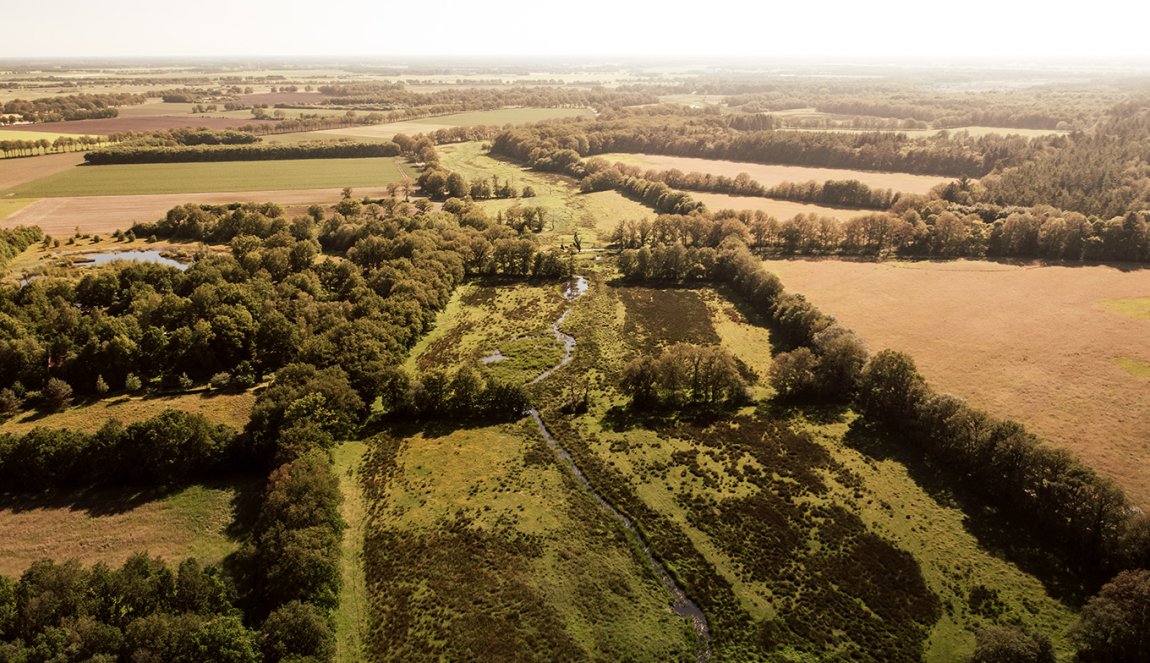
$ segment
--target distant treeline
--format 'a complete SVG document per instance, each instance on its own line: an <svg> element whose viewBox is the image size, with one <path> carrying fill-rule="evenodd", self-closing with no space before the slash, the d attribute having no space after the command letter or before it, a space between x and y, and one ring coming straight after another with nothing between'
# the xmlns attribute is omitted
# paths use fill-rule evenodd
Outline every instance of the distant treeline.
<svg viewBox="0 0 1150 663"><path fill-rule="evenodd" d="M654 103L658 100L653 95L639 92L622 92L606 89L589 89L574 87L554 87L467 88L438 90L431 92L412 92L402 83L373 82L319 86L318 90L328 97L323 100L324 105L348 106L420 114L434 114L499 109L511 107L618 107Z"/></svg>
<svg viewBox="0 0 1150 663"><path fill-rule="evenodd" d="M672 108L660 107L604 113L594 120L566 119L512 129L498 135L493 141L493 152L533 165L560 151L571 151L581 157L612 152L647 153L759 163L900 172L958 177L983 175L998 167L1022 162L1037 149L1041 139L1027 139L1016 136L931 136L910 138L906 134L885 132L853 133L784 131L741 131L731 128L722 116L710 116Z"/></svg>
<svg viewBox="0 0 1150 663"><path fill-rule="evenodd" d="M109 141L105 138L88 136L60 136L52 140L44 139L20 140L0 140L0 156L6 158L10 157L44 155L50 153L56 153L88 150L92 147Z"/></svg>
<svg viewBox="0 0 1150 663"><path fill-rule="evenodd" d="M107 94L83 94L42 98L29 101L19 99L7 102L0 106L0 124L15 124L19 122L30 122L41 123L78 120L112 118L118 115L117 106L140 104L146 102L146 96L126 93L109 93Z"/></svg>
<svg viewBox="0 0 1150 663"><path fill-rule="evenodd" d="M87 153L84 157L86 162L92 165L190 162L355 158L395 156L399 154L399 147L393 143L308 142L295 144L197 145L163 146L118 146Z"/></svg>

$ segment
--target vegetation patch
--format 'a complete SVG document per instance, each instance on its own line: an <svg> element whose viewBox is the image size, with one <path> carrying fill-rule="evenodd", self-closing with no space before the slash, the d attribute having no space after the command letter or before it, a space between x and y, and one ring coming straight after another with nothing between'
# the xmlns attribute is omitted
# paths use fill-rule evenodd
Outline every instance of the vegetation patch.
<svg viewBox="0 0 1150 663"><path fill-rule="evenodd" d="M1115 361L1118 366L1131 375L1139 378L1150 377L1150 362L1130 357L1118 357Z"/></svg>

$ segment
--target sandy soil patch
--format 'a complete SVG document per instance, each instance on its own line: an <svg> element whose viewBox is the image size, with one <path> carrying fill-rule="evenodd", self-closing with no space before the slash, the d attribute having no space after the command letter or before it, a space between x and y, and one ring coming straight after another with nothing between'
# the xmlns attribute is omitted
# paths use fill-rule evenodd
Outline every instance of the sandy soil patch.
<svg viewBox="0 0 1150 663"><path fill-rule="evenodd" d="M597 156L613 162L617 161L662 170L677 169L685 173L696 172L733 177L745 172L754 180L765 186L773 186L785 181L796 182L856 179L871 187L909 193L925 193L938 184L949 181L946 177L853 170L780 165L766 165L753 163L658 155L610 153Z"/></svg>
<svg viewBox="0 0 1150 663"><path fill-rule="evenodd" d="M135 223L154 221L164 216L169 209L185 203L214 204L225 204L233 202L275 202L286 207L333 203L340 201L342 189L294 190L210 193L191 193L115 196L87 196L40 199L0 221L0 227L29 226L37 224L46 234L59 237L72 235L78 227L82 233L107 233L119 229L127 229ZM385 188L355 188L355 197L381 197L387 194Z"/></svg>
<svg viewBox="0 0 1150 663"><path fill-rule="evenodd" d="M986 262L961 261L946 263L863 263L832 261L767 261L768 268L778 273L789 290L798 292L860 334L874 351L889 347L909 353L934 388L957 395L998 416L1016 419L1050 442L1070 450L1105 475L1117 480L1144 509L1150 504L1150 393L1150 379L1122 369L1123 361L1150 362L1150 322L1111 309L1109 300L1150 296L1150 270L1095 266L1017 266Z"/></svg>

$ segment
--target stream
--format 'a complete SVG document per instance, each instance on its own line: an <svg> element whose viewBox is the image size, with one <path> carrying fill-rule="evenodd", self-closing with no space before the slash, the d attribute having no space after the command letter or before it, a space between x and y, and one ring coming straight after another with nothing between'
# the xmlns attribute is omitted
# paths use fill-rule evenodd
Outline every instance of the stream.
<svg viewBox="0 0 1150 663"><path fill-rule="evenodd" d="M544 423L538 410L532 407L527 412L534 420L543 438L582 487L592 496L599 506L622 525L641 552L647 564L659 578L672 599L671 606L676 615L689 619L697 638L697 662L704 663L711 659L711 642L709 628L705 614L686 594L662 563L656 559L632 519L616 508L594 488L568 451L554 438ZM564 355L560 362L546 370L533 380L531 384L538 383L571 361L576 339L560 330L560 326L574 307L570 305L551 327L557 339L564 344ZM572 302L584 294L589 286L581 275L564 285L564 297Z"/></svg>

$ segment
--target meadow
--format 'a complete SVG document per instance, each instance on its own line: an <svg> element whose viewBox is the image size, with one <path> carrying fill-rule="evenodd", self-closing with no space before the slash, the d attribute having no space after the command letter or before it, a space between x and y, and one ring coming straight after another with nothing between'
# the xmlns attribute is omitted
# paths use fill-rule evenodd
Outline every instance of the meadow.
<svg viewBox="0 0 1150 663"><path fill-rule="evenodd" d="M45 558L63 559L76 558L87 565L101 562L116 566L136 552L145 550L174 566L184 558L194 556L205 562L217 562L237 549L235 514L237 500L241 494L254 488L248 481L230 482L221 481L210 485L194 485L173 490L136 493L122 489L94 489L78 493L59 493L48 496L0 496L0 574L18 578L33 561Z"/></svg>
<svg viewBox="0 0 1150 663"><path fill-rule="evenodd" d="M1145 422L1150 420L1150 400L1146 399L1147 377L1139 368L1150 361L1145 339L1150 338L1150 320L1139 306L1150 292L1150 271L1106 266L1017 265L977 261L890 263L793 260L766 263L791 288L861 335L873 351L891 347L909 353L934 388L962 397L975 406L1018 421L1053 444L1067 448L1104 475L1113 478L1144 508L1150 503L1150 476L1141 470L1150 460L1145 441Z"/></svg>
<svg viewBox="0 0 1150 663"><path fill-rule="evenodd" d="M871 210L832 207L752 196L735 196L717 193L688 192L692 199L702 202L711 211L730 209L738 211L748 210L764 212L780 220L786 220L800 214L834 218L843 221L871 212Z"/></svg>
<svg viewBox="0 0 1150 663"><path fill-rule="evenodd" d="M402 176L395 158L366 158L360 159L290 160L266 162L236 162L145 164L76 167L1 191L0 197L9 196L28 198L253 191L355 187L382 187L388 183L401 181Z"/></svg>
<svg viewBox="0 0 1150 663"><path fill-rule="evenodd" d="M589 109L571 108L507 108L493 111L476 111L444 115L376 125L361 126L310 132L316 138L336 136L359 138L389 138L400 133L411 135L430 132L447 127L489 125L498 126L527 123L556 118L593 115Z"/></svg>

